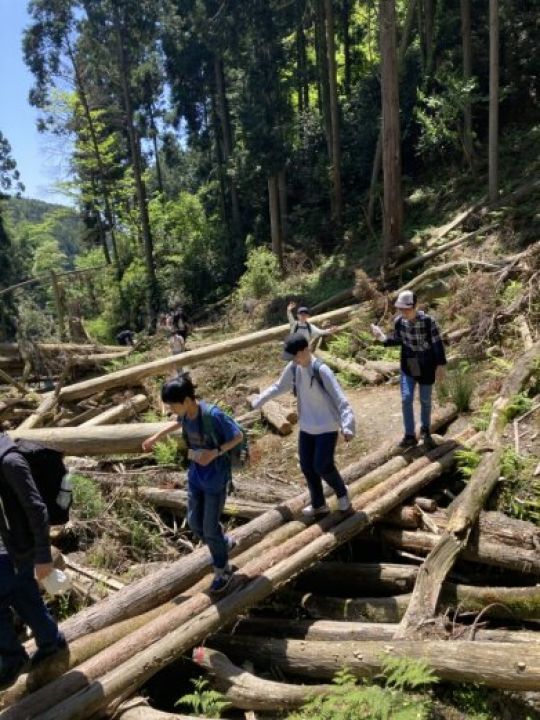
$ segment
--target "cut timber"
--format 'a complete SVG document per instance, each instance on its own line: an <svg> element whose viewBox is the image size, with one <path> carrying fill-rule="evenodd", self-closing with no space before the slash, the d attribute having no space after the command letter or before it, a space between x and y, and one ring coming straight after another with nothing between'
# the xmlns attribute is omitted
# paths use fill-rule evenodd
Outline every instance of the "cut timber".
<svg viewBox="0 0 540 720"><path fill-rule="evenodd" d="M403 263L389 272L389 275L394 276L423 264L429 260L473 239L482 234L492 231L499 227L499 223L494 223L478 229L426 252L421 255Z"/></svg>
<svg viewBox="0 0 540 720"><path fill-rule="evenodd" d="M136 489L136 495L142 498L147 502L157 507L167 508L185 515L187 507L188 497L187 491L181 490L171 490L155 488L141 487ZM258 517L270 509L273 505L231 497L226 500L223 510L223 514L232 517L249 518L249 519Z"/></svg>
<svg viewBox="0 0 540 720"><path fill-rule="evenodd" d="M42 354L57 356L63 353L79 355L85 354L114 353L122 352L121 346L104 346L97 344L58 343L37 343L36 346ZM0 354L10 356L8 355L20 357L19 347L17 343L0 343Z"/></svg>
<svg viewBox="0 0 540 720"><path fill-rule="evenodd" d="M233 660L237 658L249 658L259 664L267 664L268 658L284 672L322 679L330 679L345 666L355 677L368 677L381 673L383 658L387 655L403 658L413 658L423 661L442 680L461 683L465 682L480 683L493 688L523 690L540 690L540 643L527 645L512 643L463 642L453 643L445 641L395 641L391 645L387 642L367 641L360 645L356 642L345 642L333 645L330 651L326 642L236 636L228 638L220 637L218 644L214 639L211 644L229 655Z"/></svg>
<svg viewBox="0 0 540 720"><path fill-rule="evenodd" d="M466 259L462 260L455 260L429 269L415 277L415 278L401 287L399 291L406 290L412 290L416 291L428 283L439 278L458 271L470 271L471 268L480 268L486 270L495 270L500 269L500 264L496 264L473 259Z"/></svg>
<svg viewBox="0 0 540 720"><path fill-rule="evenodd" d="M365 371L373 371L380 374L385 377L389 377L400 372L400 365L399 361L391 361L377 360L375 361L369 360L364 363Z"/></svg>
<svg viewBox="0 0 540 720"><path fill-rule="evenodd" d="M332 513L285 542L270 549L244 565L236 580L237 586L232 593L213 603L207 593L198 593L178 605L58 680L5 711L2 720L23 716L27 718L38 717L42 720L72 720L85 718L109 704L115 698L132 692L160 669L181 655L189 648L249 607L259 602L304 569L348 540L405 498L416 495L419 490L453 464L456 442L448 442L379 485L353 498L353 514L344 518L341 513ZM146 584L151 584L150 578L144 578ZM113 597L118 600L121 591Z"/></svg>
<svg viewBox="0 0 540 720"><path fill-rule="evenodd" d="M79 427L26 429L22 426L8 433L14 438L22 438L41 443L70 455L109 455L127 453L141 452L141 445L144 439L164 428L171 423L135 423L105 426L83 426ZM182 442L181 432L177 432L170 435Z"/></svg>
<svg viewBox="0 0 540 720"><path fill-rule="evenodd" d="M41 427L44 423L47 416L53 411L57 404L58 400L58 397L53 391L44 396L33 414L28 417L17 429L17 432L29 430Z"/></svg>
<svg viewBox="0 0 540 720"><path fill-rule="evenodd" d="M148 407L149 402L147 397L143 394L137 394L128 400L117 405L82 423L81 427L90 427L102 425L108 425L134 416Z"/></svg>
<svg viewBox="0 0 540 720"><path fill-rule="evenodd" d="M3 370L0 369L0 380L3 380L5 383L14 387L23 395L29 395L29 389L25 386L12 377Z"/></svg>
<svg viewBox="0 0 540 720"><path fill-rule="evenodd" d="M499 478L500 464L503 451L500 440L506 421L505 411L514 396L520 391L537 368L540 343L538 343L520 357L504 383L499 397L494 404L489 425L486 434L487 442L493 444L494 450L483 455L479 465L474 471L465 489L453 503L445 532L422 565L419 572L408 609L400 624L399 637L406 637L412 634L428 620L434 617L442 585L460 552L467 546L472 529L487 499L493 490Z"/></svg>
<svg viewBox="0 0 540 720"><path fill-rule="evenodd" d="M287 435L292 433L292 425L286 415L286 411L282 407L277 401L269 400L261 409L263 418L281 435ZM253 400L258 396L252 395L249 400Z"/></svg>
<svg viewBox="0 0 540 720"><path fill-rule="evenodd" d="M144 698L135 698L127 701L120 706L116 711L114 715L115 720L204 720L204 718L191 715L186 715L173 713L163 712L150 707Z"/></svg>
<svg viewBox="0 0 540 720"><path fill-rule="evenodd" d="M349 622L350 621L284 619L272 617L254 617L239 621L234 627L234 635L267 635L270 627L273 637L286 637L297 639L330 641L334 642L376 640L392 640L398 627L395 623ZM476 639L483 642L539 643L539 637L537 632L523 630L487 629L457 625L451 639L456 640Z"/></svg>
<svg viewBox="0 0 540 720"><path fill-rule="evenodd" d="M440 597L439 610L458 607L460 612L481 612L486 617L497 617L506 620L540 620L540 586L523 588L489 587L480 587L458 584L444 583ZM388 597L374 597L346 598L315 595L311 593L303 594L287 593L287 602L290 598L298 604L313 618L339 620L356 620L364 622L375 622L396 623L401 620L410 600L410 595L405 594Z"/></svg>
<svg viewBox="0 0 540 720"><path fill-rule="evenodd" d="M193 650L192 656L194 661L210 673L216 679L212 684L232 706L244 709L276 711L286 711L296 709L314 697L327 693L332 687L328 685L296 685L262 679L233 664L222 652L205 647L198 647Z"/></svg>
<svg viewBox="0 0 540 720"><path fill-rule="evenodd" d="M146 377L166 374L171 371L187 365L191 366L200 362L268 342L282 339L289 331L289 324L279 326L234 338L176 355L119 370L100 377L66 386L61 390L60 395L61 400L66 401L86 397L96 392L119 386L127 386L139 384L140 380ZM326 320L337 320L347 318L355 311L356 306L350 306L312 318L315 323Z"/></svg>
<svg viewBox="0 0 540 720"><path fill-rule="evenodd" d="M461 551L462 559L540 577L540 558L538 550L528 550L494 541L480 539L475 542L469 542ZM425 554L433 551L443 536L421 531L413 531L394 529L382 529L381 534L382 539L391 546L411 552Z"/></svg>
<svg viewBox="0 0 540 720"><path fill-rule="evenodd" d="M331 588L333 592L349 594L353 596L369 593L374 593L378 595L388 593L404 593L410 591L414 585L418 570L417 566L386 563L351 563L332 561L324 561L316 564L306 570L297 580L297 587L301 590L317 591L321 592L325 589Z"/></svg>
<svg viewBox="0 0 540 720"><path fill-rule="evenodd" d="M345 360L336 357L327 352L317 350L316 355L326 364L333 369L339 371L343 371L358 377L368 384L377 384L383 381L383 376L374 370L368 369L356 362L349 360Z"/></svg>

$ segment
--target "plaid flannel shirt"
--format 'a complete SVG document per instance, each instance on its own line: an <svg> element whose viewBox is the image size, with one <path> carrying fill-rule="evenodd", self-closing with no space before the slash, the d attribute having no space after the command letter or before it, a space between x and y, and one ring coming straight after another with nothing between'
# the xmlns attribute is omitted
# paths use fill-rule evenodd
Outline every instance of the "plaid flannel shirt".
<svg viewBox="0 0 540 720"><path fill-rule="evenodd" d="M396 318L394 325L394 333L388 337L384 344L390 346L401 346L401 370L409 375L407 364L407 358L416 357L420 363L422 370L420 382L430 384L434 383L435 371L436 366L446 364L446 359L444 347L438 326L435 320L422 311L418 311L416 317L413 321L407 321L401 315Z"/></svg>

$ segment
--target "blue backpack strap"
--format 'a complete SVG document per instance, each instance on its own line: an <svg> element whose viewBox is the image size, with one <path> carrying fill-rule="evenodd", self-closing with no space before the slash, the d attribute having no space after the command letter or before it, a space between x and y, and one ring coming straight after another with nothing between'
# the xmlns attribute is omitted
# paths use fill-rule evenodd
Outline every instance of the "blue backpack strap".
<svg viewBox="0 0 540 720"><path fill-rule="evenodd" d="M199 404L199 412L198 416L199 428L199 434L204 438L205 444L211 444L212 449L216 449L225 441L218 430L217 424L214 418L212 411L216 406L207 404Z"/></svg>
<svg viewBox="0 0 540 720"><path fill-rule="evenodd" d="M293 395L296 399L297 395L296 372L296 366L294 362L292 365L292 389Z"/></svg>
<svg viewBox="0 0 540 720"><path fill-rule="evenodd" d="M324 364L320 358L316 358L313 363L312 367L313 373L311 380L311 384L313 381L313 379L316 379L322 389L326 392L327 391L324 385L320 371L321 366Z"/></svg>

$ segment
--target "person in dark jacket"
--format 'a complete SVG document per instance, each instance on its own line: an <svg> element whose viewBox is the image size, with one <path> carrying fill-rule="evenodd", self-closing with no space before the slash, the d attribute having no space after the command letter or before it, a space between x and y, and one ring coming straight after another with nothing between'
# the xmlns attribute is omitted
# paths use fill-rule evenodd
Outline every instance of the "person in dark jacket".
<svg viewBox="0 0 540 720"><path fill-rule="evenodd" d="M123 346L134 346L134 333L129 329L125 329L116 334L116 339L119 344Z"/></svg>
<svg viewBox="0 0 540 720"><path fill-rule="evenodd" d="M37 648L30 662L32 668L50 655L66 647L66 642L55 621L49 613L41 596L37 581L44 581L53 571L49 534L49 526L47 510L33 479L29 465L8 436L2 433L0 437L0 690L12 684L26 665L29 659L16 633L13 623L12 610L33 630Z"/></svg>
<svg viewBox="0 0 540 720"><path fill-rule="evenodd" d="M417 299L415 293L409 290L400 292L394 306L401 311L394 321L394 333L388 336L376 325L370 326L374 336L386 346L401 346L400 364L401 374L400 384L405 435L400 443L401 448L414 447L417 443L413 404L414 393L417 383L419 388L421 411L421 434L425 446L430 449L434 446L430 430L432 402L432 390L435 380L443 380L446 361L445 351L437 323L431 316L417 309Z"/></svg>

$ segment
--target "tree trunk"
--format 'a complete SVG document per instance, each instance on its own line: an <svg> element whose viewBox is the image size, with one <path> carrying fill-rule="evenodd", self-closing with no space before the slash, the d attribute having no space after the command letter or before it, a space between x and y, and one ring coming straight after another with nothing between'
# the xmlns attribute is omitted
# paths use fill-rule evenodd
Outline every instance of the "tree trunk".
<svg viewBox="0 0 540 720"><path fill-rule="evenodd" d="M143 394L138 394L119 404L82 423L81 427L89 427L103 425L109 425L116 422L127 419L136 415L141 411L147 408L149 404L148 398Z"/></svg>
<svg viewBox="0 0 540 720"><path fill-rule="evenodd" d="M233 658L249 658L262 666L272 657L272 663L288 674L330 679L340 670L345 667L357 677L370 677L381 672L383 659L390 651L394 657L413 658L423 661L443 681L481 683L489 687L522 690L540 690L540 644L527 646L526 655L522 643L503 643L428 641L395 641L390 648L387 642L367 641L359 645L355 642L345 642L333 645L330 653L326 643L320 641L280 640L234 636L229 638L220 637L220 643L212 641L212 645L217 646Z"/></svg>
<svg viewBox="0 0 540 720"><path fill-rule="evenodd" d="M343 205L341 174L341 149L340 126L340 114L338 96L336 59L335 54L335 42L334 19L332 0L324 0L324 5L328 67L328 82L330 106L332 149L331 161L332 165L333 195L334 199L333 206L333 218L336 225L341 226Z"/></svg>
<svg viewBox="0 0 540 720"><path fill-rule="evenodd" d="M116 37L119 67L119 74L123 97L126 128L129 139L134 180L136 190L143 242L147 283L147 302L148 324L150 331L155 331L159 304L157 279L155 271L153 241L148 212L146 189L144 183L140 147L140 140L133 123L133 113L130 83L131 73L124 43L126 36L120 16L120 10L118 6L112 3L113 18Z"/></svg>
<svg viewBox="0 0 540 720"><path fill-rule="evenodd" d="M270 218L271 234L272 250L277 259L280 270L283 272L283 251L282 232L280 216L279 191L278 179L277 175L271 175L268 179L269 214Z"/></svg>
<svg viewBox="0 0 540 720"><path fill-rule="evenodd" d="M358 363L350 360L344 360L331 355L330 353L319 350L317 350L316 355L326 364L335 370L347 372L362 379L367 384L379 384L384 380L383 376L372 370L368 370Z"/></svg>
<svg viewBox="0 0 540 720"><path fill-rule="evenodd" d="M187 491L178 489L166 489L146 487L140 487L135 492L136 496L157 507L167 508L185 515L188 502L188 495ZM232 497L226 500L222 513L227 516L234 517L252 519L260 516L271 508L271 504L252 501Z"/></svg>
<svg viewBox="0 0 540 720"><path fill-rule="evenodd" d="M320 90L319 102L324 125L329 162L332 163L332 126L330 102L328 55L326 33L324 0L315 0L315 42Z"/></svg>
<svg viewBox="0 0 540 720"><path fill-rule="evenodd" d="M467 546L471 530L480 512L499 479L500 465L503 450L500 440L506 421L504 411L513 397L536 370L536 365L540 347L540 342L521 356L503 385L500 395L494 405L489 426L486 432L486 440L493 445L493 452L486 453L470 479L465 489L451 507L449 519L446 529L437 544L421 567L410 604L400 626L399 637L413 633L428 619L434 617L442 583L461 551Z"/></svg>
<svg viewBox="0 0 540 720"><path fill-rule="evenodd" d="M349 99L351 91L351 77L352 73L351 62L351 47L350 24L350 17L351 13L350 0L343 0L342 17L343 41L344 63L344 88L345 96Z"/></svg>
<svg viewBox="0 0 540 720"><path fill-rule="evenodd" d="M112 372L102 376L63 387L60 393L61 400L66 401L86 397L93 394L113 387L137 385L142 378L154 375L164 375L176 368L192 365L196 363L260 344L282 339L290 330L289 325L285 324L276 327L241 336L203 347L177 355L164 358ZM340 320L348 317L357 310L355 306L350 306L313 317L313 322L319 322L325 320Z"/></svg>
<svg viewBox="0 0 540 720"><path fill-rule="evenodd" d="M51 269L50 273L57 316L58 328L58 333L60 341L62 342L66 340L64 305L63 290L58 280L55 272Z"/></svg>
<svg viewBox="0 0 540 720"><path fill-rule="evenodd" d="M285 166L279 170L277 178L278 186L279 208L281 235L281 241L283 247L288 242L288 210L287 195L286 172Z"/></svg>
<svg viewBox="0 0 540 720"><path fill-rule="evenodd" d="M376 193L376 189L380 174L382 155L382 123L378 135L372 169L368 202L367 217L370 224L373 222ZM398 69L398 73L401 73L404 63L407 50L409 46L414 21L415 11L417 0L409 0L406 17L401 37L397 61Z"/></svg>
<svg viewBox="0 0 540 720"><path fill-rule="evenodd" d="M331 685L312 685L290 684L262 679L233 664L224 654L206 647L198 647L193 650L192 656L194 661L212 675L215 679L212 684L233 707L262 711L292 711L316 696L328 693Z"/></svg>
<svg viewBox="0 0 540 720"><path fill-rule="evenodd" d="M139 698L132 698L121 705L116 712L114 716L116 720L206 720L202 717L198 717L191 715L186 715L173 713L163 712L150 707L145 699L141 697Z"/></svg>
<svg viewBox="0 0 540 720"><path fill-rule="evenodd" d="M425 43L425 74L427 79L431 77L433 70L434 48L434 35L435 13L435 8L436 0L424 0L424 21Z"/></svg>
<svg viewBox="0 0 540 720"><path fill-rule="evenodd" d="M292 433L292 421L287 416L286 410L276 400L270 400L261 408L261 412L264 419L282 436L288 435ZM258 396L254 396L250 396L250 400Z"/></svg>
<svg viewBox="0 0 540 720"><path fill-rule="evenodd" d="M472 77L472 50L471 27L471 0L460 0L462 40L463 72L463 79L465 83L469 83ZM466 97L463 111L463 140L464 158L468 167L472 169L473 160L472 110L470 98Z"/></svg>
<svg viewBox="0 0 540 720"><path fill-rule="evenodd" d="M489 46L490 69L489 74L489 115L488 164L489 186L488 193L490 203L496 202L498 195L498 144L499 84L499 0L489 0L489 35L490 39Z"/></svg>
<svg viewBox="0 0 540 720"><path fill-rule="evenodd" d="M403 234L403 209L401 189L401 163L398 73L396 49L395 0L380 0L381 83L382 103L382 151L384 189L383 230L383 260L386 264L394 247L400 244Z"/></svg>
<svg viewBox="0 0 540 720"><path fill-rule="evenodd" d="M386 563L364 563L354 562L324 561L316 564L309 568L297 579L296 584L299 590L322 594L331 587L333 593L353 596L395 594L409 592L413 588L418 570L417 566Z"/></svg>

